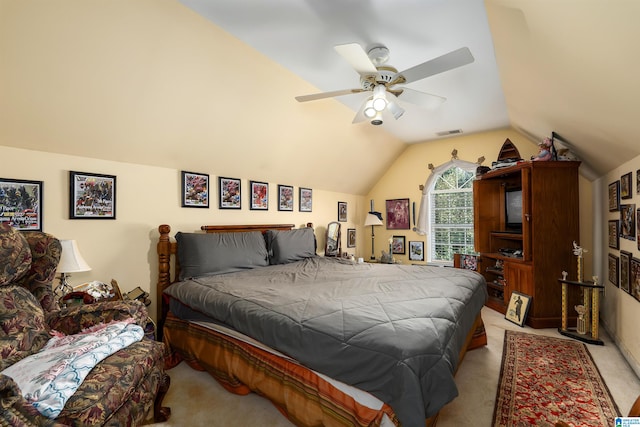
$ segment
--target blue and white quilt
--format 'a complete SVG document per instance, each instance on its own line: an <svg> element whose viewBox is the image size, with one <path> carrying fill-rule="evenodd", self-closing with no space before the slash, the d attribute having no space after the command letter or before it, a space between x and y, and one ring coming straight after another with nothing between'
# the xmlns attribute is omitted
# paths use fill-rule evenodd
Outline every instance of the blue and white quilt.
<svg viewBox="0 0 640 427"><path fill-rule="evenodd" d="M98 325L74 335L55 334L41 351L23 359L1 372L14 380L20 388L23 396L29 402L44 416L53 419L59 415L68 399L72 396L91 370L106 357L142 339L145 331L138 325L134 324L130 320Z"/></svg>

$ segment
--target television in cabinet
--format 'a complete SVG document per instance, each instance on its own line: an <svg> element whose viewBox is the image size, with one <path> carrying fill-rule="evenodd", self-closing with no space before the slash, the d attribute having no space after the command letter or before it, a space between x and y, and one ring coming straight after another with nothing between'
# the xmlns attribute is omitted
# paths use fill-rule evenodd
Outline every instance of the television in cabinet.
<svg viewBox="0 0 640 427"><path fill-rule="evenodd" d="M486 305L504 314L513 290L529 295L532 299L526 325L536 328L560 327L562 313L561 288L557 283L562 271L574 272L575 259L572 254L572 243L579 240L579 226L578 171L580 162L565 161L533 162L525 161L513 166L490 171L474 180L474 227L475 249L480 255L480 270L487 282L489 297ZM571 295L571 299L578 302L578 295Z"/></svg>

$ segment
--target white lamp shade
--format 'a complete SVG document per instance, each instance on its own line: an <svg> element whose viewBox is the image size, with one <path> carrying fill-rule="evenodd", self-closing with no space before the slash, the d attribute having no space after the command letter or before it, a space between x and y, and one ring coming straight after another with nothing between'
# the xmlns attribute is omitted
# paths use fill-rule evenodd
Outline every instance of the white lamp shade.
<svg viewBox="0 0 640 427"><path fill-rule="evenodd" d="M381 219L376 215L372 213L368 213L368 214L365 220L364 226L376 226L383 225L383 223Z"/></svg>
<svg viewBox="0 0 640 427"><path fill-rule="evenodd" d="M66 273L90 271L91 267L88 265L79 252L77 242L74 240L60 240L62 248L60 261L56 270L60 273Z"/></svg>

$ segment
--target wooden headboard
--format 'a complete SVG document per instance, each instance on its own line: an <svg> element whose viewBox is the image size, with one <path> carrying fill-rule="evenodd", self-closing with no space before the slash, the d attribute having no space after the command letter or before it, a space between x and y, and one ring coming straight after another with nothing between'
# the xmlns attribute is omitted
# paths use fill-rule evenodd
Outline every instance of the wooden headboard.
<svg viewBox="0 0 640 427"><path fill-rule="evenodd" d="M157 308L158 334L160 337L162 333L161 329L166 315L168 311L168 307L165 303L163 296L163 291L174 282L178 280L180 269L179 263L177 257L177 242L170 239L171 226L163 224L158 227L160 237L157 245L157 249L159 264L159 276L157 286ZM250 225L204 225L199 228L207 233L244 232L259 231L264 233L268 230L290 230L294 228L294 224L265 224L257 225L254 224ZM173 269L170 265L173 259ZM307 226L312 227L311 222Z"/></svg>

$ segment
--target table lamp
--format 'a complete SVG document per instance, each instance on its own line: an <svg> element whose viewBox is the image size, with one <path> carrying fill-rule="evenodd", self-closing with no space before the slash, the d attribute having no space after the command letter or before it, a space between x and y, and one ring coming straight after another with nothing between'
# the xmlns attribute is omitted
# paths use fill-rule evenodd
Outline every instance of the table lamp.
<svg viewBox="0 0 640 427"><path fill-rule="evenodd" d="M373 208L367 215L365 221L364 226L371 226L371 234L372 242L371 246L372 246L371 260L375 260L374 249L374 226L378 226L383 225L382 218L382 214L379 212L373 211Z"/></svg>
<svg viewBox="0 0 640 427"><path fill-rule="evenodd" d="M61 246L62 247L60 260L57 269L60 274L60 282L54 291L54 293L59 302L64 296L73 291L73 287L67 282L68 273L91 271L91 267L86 262L80 254L76 240L60 240Z"/></svg>

